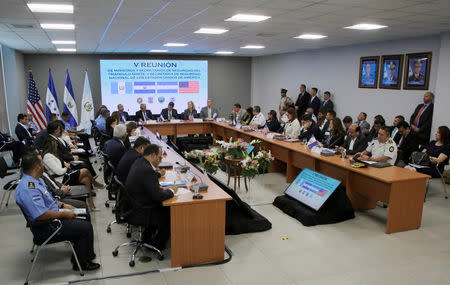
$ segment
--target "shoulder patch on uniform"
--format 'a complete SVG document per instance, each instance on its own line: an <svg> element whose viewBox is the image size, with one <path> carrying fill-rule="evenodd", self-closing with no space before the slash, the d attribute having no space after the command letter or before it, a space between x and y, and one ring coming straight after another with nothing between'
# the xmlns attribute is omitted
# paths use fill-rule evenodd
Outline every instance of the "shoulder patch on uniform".
<svg viewBox="0 0 450 285"><path fill-rule="evenodd" d="M392 139L389 139L388 143L389 141L389 143L393 143Z"/></svg>
<svg viewBox="0 0 450 285"><path fill-rule="evenodd" d="M30 181L29 183L28 181L28 188L31 189L35 189L35 185L34 182Z"/></svg>
<svg viewBox="0 0 450 285"><path fill-rule="evenodd" d="M394 147L392 145L389 149L390 152L393 152L394 151Z"/></svg>

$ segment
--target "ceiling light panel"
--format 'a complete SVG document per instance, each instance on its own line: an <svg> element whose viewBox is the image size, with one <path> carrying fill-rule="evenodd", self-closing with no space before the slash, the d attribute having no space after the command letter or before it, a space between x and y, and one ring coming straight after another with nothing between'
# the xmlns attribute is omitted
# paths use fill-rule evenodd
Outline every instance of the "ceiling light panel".
<svg viewBox="0 0 450 285"><path fill-rule="evenodd" d="M76 44L76 41L68 40L55 40L51 42L56 45L60 44L64 45L65 44Z"/></svg>
<svg viewBox="0 0 450 285"><path fill-rule="evenodd" d="M150 50L149 52L159 53L168 52L168 50Z"/></svg>
<svg viewBox="0 0 450 285"><path fill-rule="evenodd" d="M247 49L261 49L265 48L265 46L259 45L247 45L240 48Z"/></svg>
<svg viewBox="0 0 450 285"><path fill-rule="evenodd" d="M235 53L232 51L218 51L216 52L215 53L215 54L222 55L230 55Z"/></svg>
<svg viewBox="0 0 450 285"><path fill-rule="evenodd" d="M76 52L76 49L74 48L57 48L57 51L62 52Z"/></svg>
<svg viewBox="0 0 450 285"><path fill-rule="evenodd" d="M266 20L272 17L268 16L262 15L260 15L242 14L237 14L233 16L231 18L225 19L225 21L229 21L248 22L258 22Z"/></svg>
<svg viewBox="0 0 450 285"><path fill-rule="evenodd" d="M301 35L300 35L296 37L293 38L302 39L320 39L328 37L323 35L317 34L303 34Z"/></svg>
<svg viewBox="0 0 450 285"><path fill-rule="evenodd" d="M183 47L188 45L189 44L181 43L168 43L164 44L164 46L171 47Z"/></svg>
<svg viewBox="0 0 450 285"><path fill-rule="evenodd" d="M208 28L202 28L198 30L193 33L204 34L222 34L228 32L228 30L224 29Z"/></svg>
<svg viewBox="0 0 450 285"><path fill-rule="evenodd" d="M346 29L366 30L375 30L389 27L384 25L373 24L361 23L362 24L357 24L352 26L344 27Z"/></svg>
<svg viewBox="0 0 450 285"><path fill-rule="evenodd" d="M65 24L47 23L42 23L40 24L43 29L51 29L68 30L73 30L75 29L75 25L73 24Z"/></svg>
<svg viewBox="0 0 450 285"><path fill-rule="evenodd" d="M32 12L37 13L62 13L73 14L73 5L67 4L54 4L34 3L28 3L27 5Z"/></svg>

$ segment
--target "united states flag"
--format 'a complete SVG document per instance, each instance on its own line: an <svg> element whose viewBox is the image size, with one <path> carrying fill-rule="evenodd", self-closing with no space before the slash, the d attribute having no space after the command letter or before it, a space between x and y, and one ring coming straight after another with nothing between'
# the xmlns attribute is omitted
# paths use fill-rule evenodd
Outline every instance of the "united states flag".
<svg viewBox="0 0 450 285"><path fill-rule="evenodd" d="M179 82L179 93L199 93L199 81L189 81L187 82Z"/></svg>
<svg viewBox="0 0 450 285"><path fill-rule="evenodd" d="M39 131L45 129L47 126L45 118L44 111L43 107L40 101L40 97L34 80L31 71L29 73L29 81L28 92L27 107L28 111L33 115L33 122L39 130Z"/></svg>

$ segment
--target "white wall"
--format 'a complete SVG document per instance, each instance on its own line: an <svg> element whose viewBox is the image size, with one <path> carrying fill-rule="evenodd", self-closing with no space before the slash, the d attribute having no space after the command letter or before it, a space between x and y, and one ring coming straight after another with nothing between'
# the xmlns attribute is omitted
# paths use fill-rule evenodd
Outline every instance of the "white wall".
<svg viewBox="0 0 450 285"><path fill-rule="evenodd" d="M432 138L434 138L434 134L439 126L444 125L450 127L450 59L450 32L441 35L440 57L438 69L438 75L436 83L436 94L434 112L433 119L433 123Z"/></svg>
<svg viewBox="0 0 450 285"><path fill-rule="evenodd" d="M1 46L2 52L2 59L4 84L5 86L6 102L8 113L10 133L14 135L14 130L17 123L17 113L26 112L26 101L27 83L25 75L23 54L4 45Z"/></svg>
<svg viewBox="0 0 450 285"><path fill-rule="evenodd" d="M366 89L358 88L358 81L360 57L381 55L400 54L431 51L433 53L431 69L429 90L434 92L436 88L437 74L440 58L441 37L437 35L423 38L415 38L411 39L323 49L262 57L256 57L252 59L252 105L260 105L266 114L269 109L277 109L279 102L279 92L282 87L288 89L288 95L295 101L298 96L299 85L303 83L307 85L308 90L312 87L318 87L320 94L327 90L331 92L337 113L340 118L349 115L356 119L357 114L362 111L367 112L369 123L373 122L373 116L380 114L384 116L388 124L392 123L394 117L401 114L409 118L417 104L422 102L424 91L408 90ZM448 70L450 47L447 42L446 67L440 67L439 72L443 71L447 75L440 77L444 82L441 89L436 94L437 98L446 95L448 101L448 85L450 78ZM441 119L450 122L448 113Z"/></svg>

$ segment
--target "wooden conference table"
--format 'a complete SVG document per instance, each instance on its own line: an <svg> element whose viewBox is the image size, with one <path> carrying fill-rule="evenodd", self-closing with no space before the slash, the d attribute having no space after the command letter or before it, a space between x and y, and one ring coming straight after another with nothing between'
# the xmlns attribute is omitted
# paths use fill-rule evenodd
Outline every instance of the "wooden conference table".
<svg viewBox="0 0 450 285"><path fill-rule="evenodd" d="M205 183L209 186L207 192L201 192L203 199L199 200L192 199L193 193L182 194L174 197L163 202L163 206L170 207L171 229L171 263L172 267L184 266L189 265L220 261L224 260L225 240L225 202L232 199L229 195L202 173L162 141L158 140L155 135L147 130L143 130L143 135L148 136L152 142L158 142L166 153L162 161L172 163L175 167L177 162L191 166L190 170Z"/></svg>
<svg viewBox="0 0 450 285"><path fill-rule="evenodd" d="M427 180L429 176L409 171L399 167L375 168L371 167L365 168L352 168L348 159L343 159L338 156L326 157L312 152L305 146L300 143L290 143L269 138L260 132L246 132L231 126L227 123L211 122L185 122L181 123L165 123L144 125L147 129L154 131L158 130L161 135L202 134L212 133L216 139L242 138L247 141L258 139L262 141L261 146L265 147L270 150L275 158L270 171L286 172L286 182L292 182L302 169L308 168L339 180L345 185L347 194L353 206L356 211L375 209L377 200L389 204L386 228L386 233L392 233L420 228Z"/></svg>

